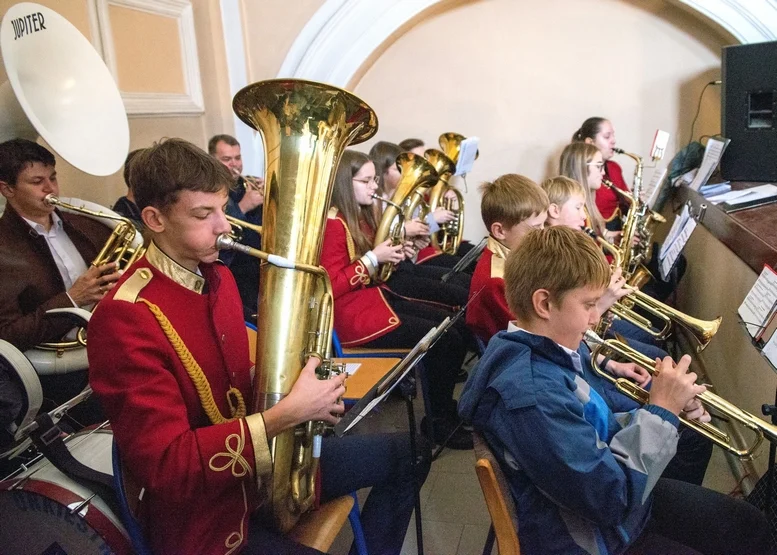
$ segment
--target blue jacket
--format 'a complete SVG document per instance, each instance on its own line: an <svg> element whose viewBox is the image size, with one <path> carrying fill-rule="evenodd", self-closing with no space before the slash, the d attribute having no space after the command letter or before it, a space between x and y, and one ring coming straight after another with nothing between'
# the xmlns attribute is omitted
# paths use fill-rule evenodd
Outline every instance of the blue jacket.
<svg viewBox="0 0 777 555"><path fill-rule="evenodd" d="M466 384L459 403L460 415L485 436L507 477L517 508L518 530L522 551L528 555L621 553L640 535L649 518L652 488L676 451L679 419L661 406L647 405L631 413L613 414L603 399L575 368L571 356L549 338L518 331L499 333L491 340L483 357Z"/></svg>

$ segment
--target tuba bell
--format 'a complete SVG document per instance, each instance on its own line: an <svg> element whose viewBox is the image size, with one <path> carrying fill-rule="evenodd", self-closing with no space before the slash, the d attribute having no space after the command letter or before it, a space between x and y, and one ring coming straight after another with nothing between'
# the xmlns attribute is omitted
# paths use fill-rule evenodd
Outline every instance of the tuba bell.
<svg viewBox="0 0 777 555"><path fill-rule="evenodd" d="M374 247L388 239L392 239L392 244L402 244L404 240L404 222L406 218L403 207L408 205L417 189L424 189L434 184L437 180L437 173L432 165L422 157L406 151L398 156L396 164L401 174L401 176L390 202L378 196L379 201L386 202L388 206L384 211L375 236ZM393 264L387 263L380 266L376 279L380 283L387 281L390 277L394 268Z"/></svg>
<svg viewBox="0 0 777 555"><path fill-rule="evenodd" d="M448 182L456 170L456 163L441 151L436 149L427 149L424 156L430 162L437 172L439 179L438 183L432 188L429 197L429 210L433 213L439 206L455 213L456 219L441 225L440 232L432 234L431 239L434 246L446 254L456 254L463 238L464 226L464 200L460 191Z"/></svg>
<svg viewBox="0 0 777 555"><path fill-rule="evenodd" d="M377 132L377 119L373 110L353 94L330 85L295 79L278 79L251 84L239 91L233 99L233 109L241 120L261 134L265 150L265 198L263 210L262 250L248 253L264 259L260 267L260 288L258 300L258 322L254 411L263 411L276 404L289 393L307 359L314 356L322 360L321 378L329 358L333 316L331 286L326 272L319 264L324 232L336 168L346 146L368 140ZM270 445L274 465L270 499L265 507L279 531L288 531L302 513L312 506L320 440L320 423L309 422L272 438Z"/></svg>
<svg viewBox="0 0 777 555"><path fill-rule="evenodd" d="M452 132L446 132L439 136L438 141L442 152L455 163L457 163L461 148L461 143L467 138L460 134ZM475 159L479 158L479 151L476 151Z"/></svg>

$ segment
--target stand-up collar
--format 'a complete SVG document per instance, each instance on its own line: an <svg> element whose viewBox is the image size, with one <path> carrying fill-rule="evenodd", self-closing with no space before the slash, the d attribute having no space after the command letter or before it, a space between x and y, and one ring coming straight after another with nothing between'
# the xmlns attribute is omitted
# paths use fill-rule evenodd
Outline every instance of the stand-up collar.
<svg viewBox="0 0 777 555"><path fill-rule="evenodd" d="M145 254L146 258L150 264L163 274L171 279L178 284L196 293L201 294L204 288L205 280L202 276L193 273L176 262L162 251L153 241L151 241Z"/></svg>

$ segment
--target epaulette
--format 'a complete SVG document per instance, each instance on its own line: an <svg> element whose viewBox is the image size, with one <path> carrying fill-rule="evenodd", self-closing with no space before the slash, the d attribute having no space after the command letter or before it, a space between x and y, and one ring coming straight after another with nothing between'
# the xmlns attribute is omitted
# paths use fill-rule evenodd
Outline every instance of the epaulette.
<svg viewBox="0 0 777 555"><path fill-rule="evenodd" d="M336 219L338 214L338 208L334 206L332 206L328 211L327 215L328 219Z"/></svg>
<svg viewBox="0 0 777 555"><path fill-rule="evenodd" d="M505 259L498 256L492 255L491 260L491 270L490 274L491 278L498 278L503 279L504 275Z"/></svg>
<svg viewBox="0 0 777 555"><path fill-rule="evenodd" d="M113 296L115 300L133 303L137 302L137 300L143 288L151 281L153 274L151 270L147 268L139 268L122 284Z"/></svg>

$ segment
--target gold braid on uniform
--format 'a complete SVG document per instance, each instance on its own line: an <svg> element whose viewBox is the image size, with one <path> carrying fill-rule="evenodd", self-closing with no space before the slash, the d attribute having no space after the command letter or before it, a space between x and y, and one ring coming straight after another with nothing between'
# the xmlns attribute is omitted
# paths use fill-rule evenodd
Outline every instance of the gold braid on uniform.
<svg viewBox="0 0 777 555"><path fill-rule="evenodd" d="M197 391L202 407L210 420L214 424L228 423L245 417L247 413L245 403L240 391L232 385L226 395L231 414L230 418L224 417L217 406L208 381L201 368L169 320L158 306L140 297L137 301L146 304L159 323L163 331L185 368ZM236 410L233 397L237 404Z"/></svg>

